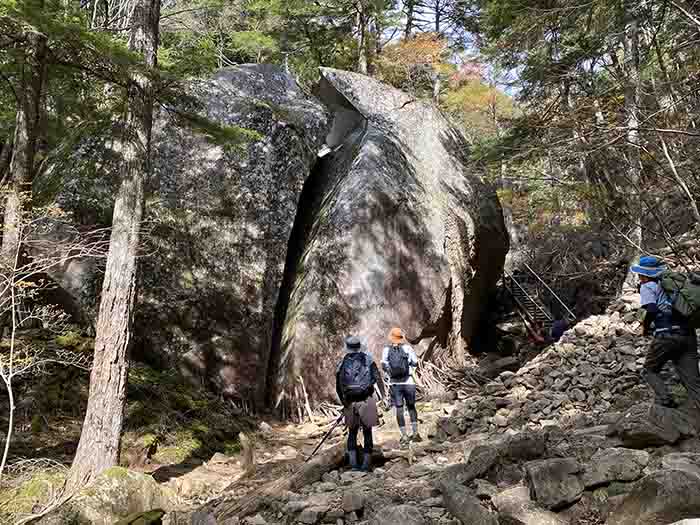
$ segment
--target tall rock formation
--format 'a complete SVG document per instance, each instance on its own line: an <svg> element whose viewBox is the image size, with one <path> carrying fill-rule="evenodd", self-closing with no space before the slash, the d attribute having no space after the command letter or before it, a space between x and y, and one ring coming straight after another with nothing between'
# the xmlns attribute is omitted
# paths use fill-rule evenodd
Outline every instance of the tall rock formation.
<svg viewBox="0 0 700 525"><path fill-rule="evenodd" d="M413 340L431 339L432 351L437 345L448 348L457 362L463 362L486 301L501 274L509 240L497 195L468 165L465 139L431 103L414 100L408 95L365 76L323 68L319 96L334 113L334 124L326 142L333 151L319 162L306 185L290 246L298 247L290 252L277 315L279 328L274 337L268 381L269 401L275 406L292 395L300 374L313 397L332 397L335 369L346 333L366 336L369 349L378 353L391 326L400 325Z"/></svg>

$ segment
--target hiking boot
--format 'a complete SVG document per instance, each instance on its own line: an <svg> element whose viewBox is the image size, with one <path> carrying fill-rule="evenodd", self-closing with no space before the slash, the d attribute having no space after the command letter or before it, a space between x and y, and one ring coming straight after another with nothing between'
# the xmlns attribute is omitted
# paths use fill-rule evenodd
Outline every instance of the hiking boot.
<svg viewBox="0 0 700 525"><path fill-rule="evenodd" d="M403 449L407 448L410 442L410 438L406 435L402 435L399 441L400 448Z"/></svg>
<svg viewBox="0 0 700 525"><path fill-rule="evenodd" d="M410 441L418 443L423 441L423 439L420 434L416 432L416 433L413 434Z"/></svg>
<svg viewBox="0 0 700 525"><path fill-rule="evenodd" d="M363 462L359 470L365 472L370 472L371 453L364 453L363 456Z"/></svg>
<svg viewBox="0 0 700 525"><path fill-rule="evenodd" d="M356 450L351 450L353 451L348 451L348 453L349 463L352 470L359 470L360 468L358 461L358 455Z"/></svg>

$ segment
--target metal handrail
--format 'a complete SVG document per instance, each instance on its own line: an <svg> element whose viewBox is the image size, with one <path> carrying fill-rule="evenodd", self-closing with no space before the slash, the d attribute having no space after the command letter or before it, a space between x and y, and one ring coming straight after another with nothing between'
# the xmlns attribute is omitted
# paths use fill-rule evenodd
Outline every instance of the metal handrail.
<svg viewBox="0 0 700 525"><path fill-rule="evenodd" d="M504 275L517 285L520 289L525 295L546 317L548 321L553 321L552 317L547 311L543 309L541 305L531 297L528 293L513 276L504 270Z"/></svg>
<svg viewBox="0 0 700 525"><path fill-rule="evenodd" d="M568 307L556 293L548 286L546 282L542 280L539 276L527 263L523 261L523 265L527 268L529 272L537 278L554 297L558 301L561 306L563 306L570 315L572 320L576 320L576 316Z"/></svg>

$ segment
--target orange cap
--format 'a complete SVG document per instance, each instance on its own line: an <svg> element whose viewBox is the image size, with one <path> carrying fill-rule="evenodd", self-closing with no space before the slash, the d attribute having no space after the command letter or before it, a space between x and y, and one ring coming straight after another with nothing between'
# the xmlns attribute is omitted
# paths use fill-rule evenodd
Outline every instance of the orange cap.
<svg viewBox="0 0 700 525"><path fill-rule="evenodd" d="M398 327L393 327L388 336L389 341L394 344L401 344L406 342L404 334L402 330Z"/></svg>

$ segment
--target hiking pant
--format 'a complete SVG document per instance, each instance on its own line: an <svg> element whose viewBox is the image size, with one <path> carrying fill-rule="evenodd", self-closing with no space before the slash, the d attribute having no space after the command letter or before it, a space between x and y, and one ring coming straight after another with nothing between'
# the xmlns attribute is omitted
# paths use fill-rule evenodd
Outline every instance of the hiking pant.
<svg viewBox="0 0 700 525"><path fill-rule="evenodd" d="M373 445L372 428L368 427L362 426L364 441L363 449L363 453L371 454L373 449ZM354 428L350 428L349 430L347 442L347 450L352 451L357 450L357 440L358 434L360 427L356 427Z"/></svg>
<svg viewBox="0 0 700 525"><path fill-rule="evenodd" d="M700 408L700 373L698 369L697 338L694 330L691 330L689 335L681 333L662 333L655 335L647 353L642 374L655 393L656 403L667 406L672 405L673 399L663 379L659 374L667 361L672 361L683 385L687 391L689 400L698 408Z"/></svg>
<svg viewBox="0 0 700 525"><path fill-rule="evenodd" d="M391 385L391 396L393 405L396 407L396 412L397 422L400 428L405 427L406 426L403 406L405 401L408 410L411 422L416 424L418 421L418 417L415 402L416 404L416 385L412 384L401 384L399 385Z"/></svg>
<svg viewBox="0 0 700 525"><path fill-rule="evenodd" d="M344 410L345 423L349 431L348 436L347 447L348 451L353 451L357 449L357 437L360 427L363 431L364 443L363 452L371 453L373 448L372 427L378 425L378 415L376 402L372 396L364 400L351 402L345 405Z"/></svg>

